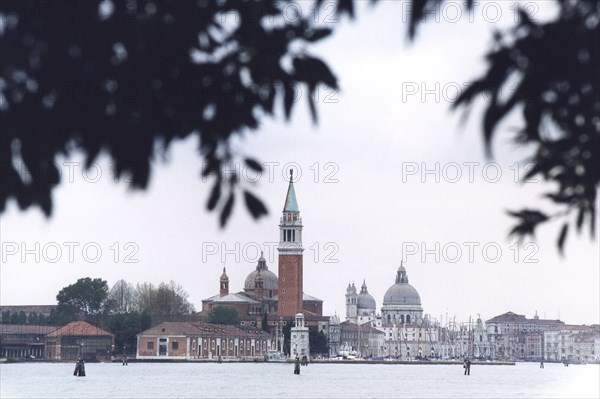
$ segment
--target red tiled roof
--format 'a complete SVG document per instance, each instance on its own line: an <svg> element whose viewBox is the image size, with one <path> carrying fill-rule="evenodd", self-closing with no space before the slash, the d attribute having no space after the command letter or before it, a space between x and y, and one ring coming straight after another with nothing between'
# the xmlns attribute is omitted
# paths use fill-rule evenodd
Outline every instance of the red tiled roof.
<svg viewBox="0 0 600 399"><path fill-rule="evenodd" d="M215 336L220 337L224 336L257 337L267 337L271 335L255 327L244 327L229 325L223 325L199 322L163 322L163 323L144 331L138 335L192 335Z"/></svg>
<svg viewBox="0 0 600 399"><path fill-rule="evenodd" d="M492 319L487 320L487 323L494 322L512 322L519 321L523 322L526 321L526 317L523 315L519 315L510 311L506 313L492 318Z"/></svg>
<svg viewBox="0 0 600 399"><path fill-rule="evenodd" d="M103 335L114 336L111 333L84 321L76 321L67 324L49 333L48 336L61 336L65 335L86 336L96 336Z"/></svg>

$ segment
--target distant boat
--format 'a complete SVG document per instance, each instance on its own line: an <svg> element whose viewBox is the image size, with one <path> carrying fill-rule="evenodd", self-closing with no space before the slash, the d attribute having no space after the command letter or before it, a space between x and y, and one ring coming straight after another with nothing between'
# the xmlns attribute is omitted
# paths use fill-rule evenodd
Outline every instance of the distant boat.
<svg viewBox="0 0 600 399"><path fill-rule="evenodd" d="M276 350L268 350L266 354L265 355L265 361L268 362L279 363L283 363L287 362L287 357L283 353Z"/></svg>

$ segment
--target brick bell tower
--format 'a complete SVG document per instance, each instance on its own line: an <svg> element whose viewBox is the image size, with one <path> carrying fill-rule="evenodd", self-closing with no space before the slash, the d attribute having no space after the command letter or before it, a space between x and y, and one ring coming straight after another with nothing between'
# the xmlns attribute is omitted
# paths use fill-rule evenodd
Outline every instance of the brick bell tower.
<svg viewBox="0 0 600 399"><path fill-rule="evenodd" d="M278 291L278 311L280 316L285 317L294 317L303 311L303 259L302 232L302 222L295 193L293 181L293 170L290 170L290 179L284 207L279 227L280 233L280 239L278 249L279 256Z"/></svg>

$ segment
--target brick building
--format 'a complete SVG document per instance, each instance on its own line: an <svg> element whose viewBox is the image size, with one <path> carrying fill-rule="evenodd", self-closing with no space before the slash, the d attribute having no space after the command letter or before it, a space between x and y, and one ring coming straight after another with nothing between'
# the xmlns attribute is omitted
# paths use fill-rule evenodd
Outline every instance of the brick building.
<svg viewBox="0 0 600 399"><path fill-rule="evenodd" d="M219 359L254 360L263 359L267 351L276 344L271 340L270 334L256 328L227 325L221 325L199 322L164 322L137 335L137 359L187 360L194 359Z"/></svg>
<svg viewBox="0 0 600 399"><path fill-rule="evenodd" d="M207 314L213 309L220 306L236 309L240 317L242 326L262 326L265 322L271 327L286 325L293 325L294 316L298 313L302 313L305 318L306 325L311 328L326 332L329 319L323 316L323 301L317 298L304 293L303 280L303 258L302 231L303 227L295 192L292 173L279 226L278 265L278 276L270 270L262 253L255 268L246 277L243 290L235 293L230 293L230 283L225 267L219 279L219 293L202 301L202 310L198 315L198 321L206 321Z"/></svg>
<svg viewBox="0 0 600 399"><path fill-rule="evenodd" d="M51 332L57 328L53 326L35 325L24 325L0 324L0 358L43 358L45 355L45 337Z"/></svg>
<svg viewBox="0 0 600 399"><path fill-rule="evenodd" d="M84 360L111 360L111 353L114 348L114 335L109 332L84 321L74 321L47 334L45 344L46 358L58 360L76 360L80 354Z"/></svg>

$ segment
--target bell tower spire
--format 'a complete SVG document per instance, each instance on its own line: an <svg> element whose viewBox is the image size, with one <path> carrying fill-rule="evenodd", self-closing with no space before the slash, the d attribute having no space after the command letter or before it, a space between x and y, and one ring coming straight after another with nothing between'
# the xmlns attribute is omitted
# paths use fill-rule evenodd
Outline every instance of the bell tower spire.
<svg viewBox="0 0 600 399"><path fill-rule="evenodd" d="M279 227L279 246L278 244L279 260L278 309L281 316L293 317L298 313L303 312L303 268L302 221L295 192L293 177L293 170L290 170L290 178L286 197Z"/></svg>

